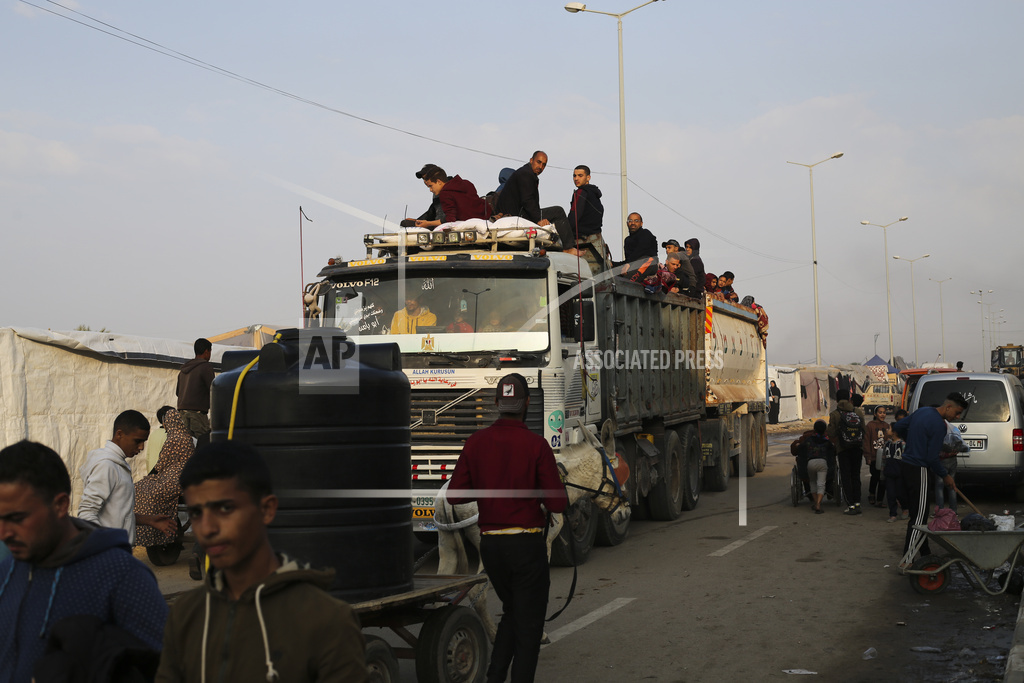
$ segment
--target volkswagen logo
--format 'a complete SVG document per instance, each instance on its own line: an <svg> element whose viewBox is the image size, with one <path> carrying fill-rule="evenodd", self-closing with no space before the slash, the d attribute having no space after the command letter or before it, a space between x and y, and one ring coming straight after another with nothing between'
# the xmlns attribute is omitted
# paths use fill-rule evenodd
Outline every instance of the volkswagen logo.
<svg viewBox="0 0 1024 683"><path fill-rule="evenodd" d="M965 424L961 424L957 427L961 433L965 433L967 429L967 425Z"/></svg>

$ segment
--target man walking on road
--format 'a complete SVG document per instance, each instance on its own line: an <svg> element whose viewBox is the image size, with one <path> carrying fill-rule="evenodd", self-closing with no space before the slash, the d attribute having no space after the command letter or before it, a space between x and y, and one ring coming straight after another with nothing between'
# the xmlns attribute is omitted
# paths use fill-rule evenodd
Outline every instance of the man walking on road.
<svg viewBox="0 0 1024 683"><path fill-rule="evenodd" d="M843 513L851 516L861 514L861 478L862 446L864 431L865 417L862 411L854 406L850 400L850 393L848 389L842 389L835 392L838 402L837 409L830 414L827 432L829 440L834 444L837 452L837 464L840 469L843 491L849 506Z"/></svg>
<svg viewBox="0 0 1024 683"><path fill-rule="evenodd" d="M203 337L194 342L195 358L182 366L177 379L176 395L178 399L176 406L186 424L187 429L198 441L198 446L208 442L211 429L208 414L210 407L210 391L215 374L213 367L210 361L212 353L212 343Z"/></svg>
<svg viewBox="0 0 1024 683"><path fill-rule="evenodd" d="M547 605L550 579L544 530L548 523L544 508L550 513L562 512L567 506L567 497L550 447L544 438L529 431L524 421L529 403L527 382L520 374L512 373L502 378L497 385L496 403L500 416L493 425L473 435L466 441L449 486L449 502L457 504L478 500L481 537L480 554L493 588L502 602L503 612L498 628L487 673L488 683L505 682L511 665L513 683L528 683L534 680ZM457 497L458 490L489 490L492 495Z"/></svg>
<svg viewBox="0 0 1024 683"><path fill-rule="evenodd" d="M939 407L923 407L894 424L891 429L907 442L901 460L901 473L906 492L910 513L905 540L903 564L909 563L913 558L907 557L909 550L918 539L920 533L913 526L926 524L928 515L929 470L951 488L955 487L954 480L947 472L940 459L940 453L947 431L946 421L956 421L969 404L961 394L955 392L948 395ZM930 554L927 539L921 547L922 556Z"/></svg>

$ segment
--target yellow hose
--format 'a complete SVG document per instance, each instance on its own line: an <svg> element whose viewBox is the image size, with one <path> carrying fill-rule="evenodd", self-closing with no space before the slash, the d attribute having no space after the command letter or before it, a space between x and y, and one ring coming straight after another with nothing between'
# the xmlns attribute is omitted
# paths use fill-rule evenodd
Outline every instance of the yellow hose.
<svg viewBox="0 0 1024 683"><path fill-rule="evenodd" d="M234 426L236 418L238 401L243 380L248 372L259 360L258 356L248 363L241 373L236 383L232 403L227 440L231 440L233 437ZM277 343L281 337L281 333L277 333L271 343Z"/></svg>

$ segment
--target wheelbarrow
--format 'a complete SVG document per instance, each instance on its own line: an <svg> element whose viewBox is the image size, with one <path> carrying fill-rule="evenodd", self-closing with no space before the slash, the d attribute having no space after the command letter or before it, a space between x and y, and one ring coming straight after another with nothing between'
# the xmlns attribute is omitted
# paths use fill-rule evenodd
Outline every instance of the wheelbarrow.
<svg viewBox="0 0 1024 683"><path fill-rule="evenodd" d="M1020 549L1024 541L1024 530L1002 531L934 531L923 525L914 525L914 529L921 532L921 537L908 551L909 558L915 556L926 541L937 544L947 551L948 555L944 557L933 555L921 557L908 567L902 567L902 573L909 576L911 586L920 594L938 594L947 588L950 582L950 568L955 564L968 580L975 582L989 595L998 595L1005 592L1010 583L1009 578L1018 563ZM1010 567L998 591L988 587L995 571L1008 562Z"/></svg>

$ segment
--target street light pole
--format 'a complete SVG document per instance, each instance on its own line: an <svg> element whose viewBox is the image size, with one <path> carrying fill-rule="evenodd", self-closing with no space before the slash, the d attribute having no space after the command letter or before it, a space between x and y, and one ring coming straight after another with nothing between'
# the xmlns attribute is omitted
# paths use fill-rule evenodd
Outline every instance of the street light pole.
<svg viewBox="0 0 1024 683"><path fill-rule="evenodd" d="M951 278L947 278L940 280L929 278L930 281L936 282L939 284L940 306L940 325L942 345L942 359L944 363L947 362L945 351L944 336L944 310L942 298L942 284L946 281L953 279Z"/></svg>
<svg viewBox="0 0 1024 683"><path fill-rule="evenodd" d="M620 146L621 221L623 241L629 235L626 223L628 212L627 194L628 194L625 116L624 71L622 31L622 18L632 12L659 0L647 0L647 1L625 12L619 13L613 13L587 9L585 3L571 2L565 5L564 9L571 13L587 12L611 16L617 18L618 40L619 110Z"/></svg>
<svg viewBox="0 0 1024 683"><path fill-rule="evenodd" d="M838 152L823 160L812 164L804 164L797 162L786 161L788 163L805 167L809 169L810 187L811 219L812 251L813 277L815 325L816 365L820 366L822 362L820 336L820 324L819 299L816 244L815 217L813 183L813 167L832 159L837 159L843 156L843 152Z"/></svg>
<svg viewBox="0 0 1024 683"><path fill-rule="evenodd" d="M918 340L916 320L916 299L913 269L914 262L930 256L930 254L923 254L925 255L912 259L902 259L897 255L892 256L894 259L906 261L910 263L911 270L912 292L912 304L913 316L914 336L915 358L915 367L920 367L918 356Z"/></svg>
<svg viewBox="0 0 1024 683"><path fill-rule="evenodd" d="M981 300L977 302L982 305L981 313L982 317L982 323L981 327L982 337L982 364L981 367L983 372L985 368L990 368L990 358L987 357L986 351L984 319L984 296L986 293L990 294L995 291L991 289L987 290L980 289L976 291L972 290L970 294L979 296Z"/></svg>
<svg viewBox="0 0 1024 683"><path fill-rule="evenodd" d="M872 223L867 220L860 221L862 225L871 225L883 228L884 250L884 256L886 279L887 312L888 318L889 348L889 363L892 364L894 357L894 351L891 318L891 300L887 245L887 228L895 223L908 220L908 216L904 216L888 224L882 225Z"/></svg>

